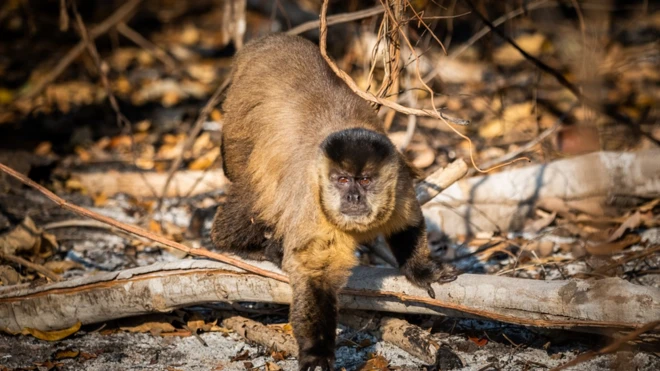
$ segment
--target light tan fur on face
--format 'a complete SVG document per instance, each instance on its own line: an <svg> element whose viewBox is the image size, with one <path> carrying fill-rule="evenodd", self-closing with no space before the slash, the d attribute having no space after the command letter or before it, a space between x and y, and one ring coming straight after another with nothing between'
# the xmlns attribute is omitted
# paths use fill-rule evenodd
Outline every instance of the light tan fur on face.
<svg viewBox="0 0 660 371"><path fill-rule="evenodd" d="M342 194L333 184L329 177L332 162L322 152L318 156L318 164L317 169L319 181L319 202L323 213L330 223L340 230L351 233L356 232L362 233L379 228L388 222L394 209L396 197L396 188L398 180L398 168L390 162L377 169L374 167L373 171L377 170L374 188L367 194L366 199L369 211L366 215L354 216L347 216L340 211Z"/></svg>

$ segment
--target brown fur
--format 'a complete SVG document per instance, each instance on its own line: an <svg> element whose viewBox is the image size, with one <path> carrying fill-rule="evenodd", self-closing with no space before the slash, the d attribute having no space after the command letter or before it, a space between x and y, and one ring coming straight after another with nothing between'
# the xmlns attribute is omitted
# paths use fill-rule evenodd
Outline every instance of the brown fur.
<svg viewBox="0 0 660 371"><path fill-rule="evenodd" d="M398 152L386 160L380 171L381 180L368 201L375 212L360 218L348 219L337 209L337 193L328 177L329 168L336 165L321 150L323 142L330 134L353 128L365 129L391 146L377 117L368 104L353 93L328 67L313 43L298 37L273 35L249 43L237 54L233 75L233 81L224 104L223 154L225 171L233 183L227 204L218 209L212 230L212 238L217 247L254 258L262 250L265 257L279 262L290 277L294 294L290 317L300 349L300 370L320 366L325 369L333 367L338 290L345 285L352 267L357 264L355 253L359 243L371 240L379 234L385 235L405 274L414 282L425 287L447 272L431 259L427 248L424 221L413 187L415 172Z"/></svg>

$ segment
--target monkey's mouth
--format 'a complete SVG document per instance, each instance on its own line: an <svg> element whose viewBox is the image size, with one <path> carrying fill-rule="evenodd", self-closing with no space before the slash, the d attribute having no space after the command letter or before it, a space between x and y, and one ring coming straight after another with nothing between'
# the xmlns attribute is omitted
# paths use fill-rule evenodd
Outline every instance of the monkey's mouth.
<svg viewBox="0 0 660 371"><path fill-rule="evenodd" d="M344 216L352 218L356 218L365 217L369 215L370 213L370 208L366 206L356 206L350 205L352 206L347 206L341 207L340 211Z"/></svg>

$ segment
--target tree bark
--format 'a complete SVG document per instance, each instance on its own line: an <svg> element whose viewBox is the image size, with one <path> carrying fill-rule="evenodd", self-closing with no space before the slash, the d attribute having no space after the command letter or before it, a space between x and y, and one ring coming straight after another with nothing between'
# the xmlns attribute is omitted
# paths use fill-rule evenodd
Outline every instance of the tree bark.
<svg viewBox="0 0 660 371"><path fill-rule="evenodd" d="M291 335L278 332L259 322L239 316L233 316L222 320L223 327L230 329L246 339L257 343L271 350L282 351L297 358L298 354L298 348L295 338Z"/></svg>

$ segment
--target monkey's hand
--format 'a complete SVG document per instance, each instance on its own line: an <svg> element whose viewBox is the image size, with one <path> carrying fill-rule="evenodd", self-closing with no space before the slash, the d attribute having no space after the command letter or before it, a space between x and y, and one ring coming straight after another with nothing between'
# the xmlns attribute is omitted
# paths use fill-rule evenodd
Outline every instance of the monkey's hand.
<svg viewBox="0 0 660 371"><path fill-rule="evenodd" d="M454 281L457 277L459 273L453 266L445 264L430 257L418 258L409 260L401 269L401 272L406 276L408 280L418 286L426 289L430 297L435 299L435 292L430 284L435 283L446 283Z"/></svg>

